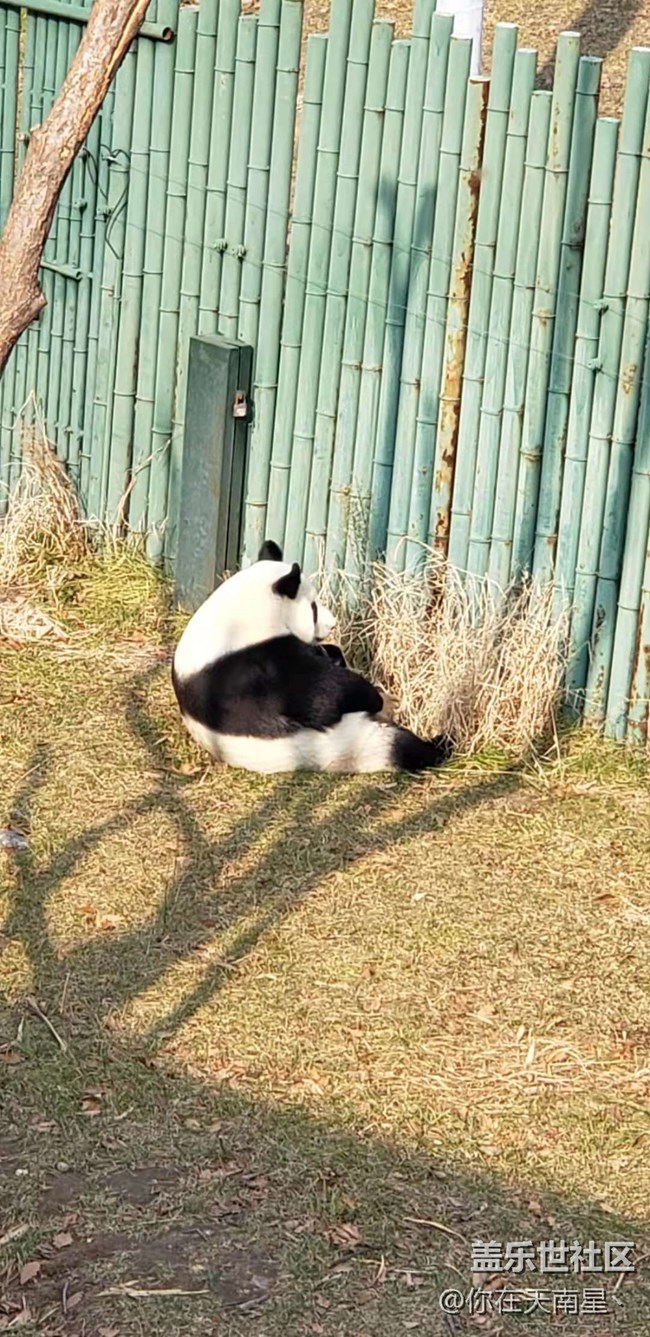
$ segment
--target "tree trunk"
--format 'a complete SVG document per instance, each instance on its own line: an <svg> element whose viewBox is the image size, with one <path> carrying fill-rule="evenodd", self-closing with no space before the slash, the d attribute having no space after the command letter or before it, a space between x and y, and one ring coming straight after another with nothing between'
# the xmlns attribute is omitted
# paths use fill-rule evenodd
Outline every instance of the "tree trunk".
<svg viewBox="0 0 650 1337"><path fill-rule="evenodd" d="M47 303L38 282L41 258L61 191L70 170L115 75L144 20L150 0L94 0L86 31L53 107L44 122L31 132L28 152L15 188L13 200L0 243L0 376L16 342Z"/></svg>

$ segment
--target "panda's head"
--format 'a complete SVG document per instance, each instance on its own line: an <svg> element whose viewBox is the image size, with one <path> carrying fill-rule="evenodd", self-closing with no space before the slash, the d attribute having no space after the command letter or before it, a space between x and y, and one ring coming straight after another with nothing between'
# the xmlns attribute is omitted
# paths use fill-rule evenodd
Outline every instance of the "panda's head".
<svg viewBox="0 0 650 1337"><path fill-rule="evenodd" d="M319 602L315 587L303 574L298 563L289 564L284 562L281 549L270 540L262 545L257 562L249 570L255 583L259 582L260 593L270 594L271 602L269 608L272 620L278 626L275 635L290 634L308 644L323 641L332 632L336 620L331 611Z"/></svg>
<svg viewBox="0 0 650 1337"><path fill-rule="evenodd" d="M178 644L174 659L176 674L183 678L224 656L277 637L292 635L308 645L326 639L335 626L335 617L318 601L315 587L302 573L298 564L284 563L280 548L271 541L262 545L257 562L232 576L220 585L191 618Z"/></svg>

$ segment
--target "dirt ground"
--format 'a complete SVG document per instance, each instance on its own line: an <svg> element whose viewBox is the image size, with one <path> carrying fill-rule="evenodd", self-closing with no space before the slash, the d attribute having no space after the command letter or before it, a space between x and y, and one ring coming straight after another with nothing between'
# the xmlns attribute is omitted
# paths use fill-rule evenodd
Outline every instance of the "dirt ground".
<svg viewBox="0 0 650 1337"><path fill-rule="evenodd" d="M603 57L604 63L600 107L602 114L615 115L621 111L628 54L631 46L650 46L650 0L536 0L536 4L523 0L487 0L484 57L485 68L489 70L490 48L495 22L515 22L519 27L519 44L538 49L541 83L546 86L551 80L555 45L559 33L565 30L577 31L583 34L583 54ZM397 36L409 36L412 16L412 0L377 0L377 16L392 19L395 23ZM307 31L324 31L327 27L330 5L322 0L304 0Z"/></svg>

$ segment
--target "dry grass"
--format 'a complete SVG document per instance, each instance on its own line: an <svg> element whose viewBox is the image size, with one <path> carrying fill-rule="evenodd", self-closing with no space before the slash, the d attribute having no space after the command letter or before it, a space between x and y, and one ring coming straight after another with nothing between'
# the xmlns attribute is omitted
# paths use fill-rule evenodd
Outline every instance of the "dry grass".
<svg viewBox="0 0 650 1337"><path fill-rule="evenodd" d="M518 760L556 733L556 719L561 705L566 621L553 612L551 589L532 585L502 593L485 580L476 590L430 550L417 571L396 574L377 562L358 587L338 578L329 585L338 617L342 648L352 663L367 672L391 697L398 720L426 738L442 731L452 735L461 754L469 756L490 748Z"/></svg>
<svg viewBox="0 0 650 1337"><path fill-rule="evenodd" d="M23 589L55 582L57 569L67 570L82 561L88 555L88 542L78 500L65 471L48 441L42 425L22 430L22 463L21 472L10 497L8 513L0 528L0 594L10 589Z"/></svg>

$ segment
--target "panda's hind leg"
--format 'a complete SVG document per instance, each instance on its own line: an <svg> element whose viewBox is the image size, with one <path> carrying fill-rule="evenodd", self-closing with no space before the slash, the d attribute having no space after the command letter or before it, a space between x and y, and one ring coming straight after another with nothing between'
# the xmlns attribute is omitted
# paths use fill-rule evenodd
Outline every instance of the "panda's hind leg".
<svg viewBox="0 0 650 1337"><path fill-rule="evenodd" d="M423 740L404 728L394 726L391 730L393 736L392 741L391 758L394 769L414 773L438 767L450 759L454 750L453 741L446 735L439 735L430 740Z"/></svg>

